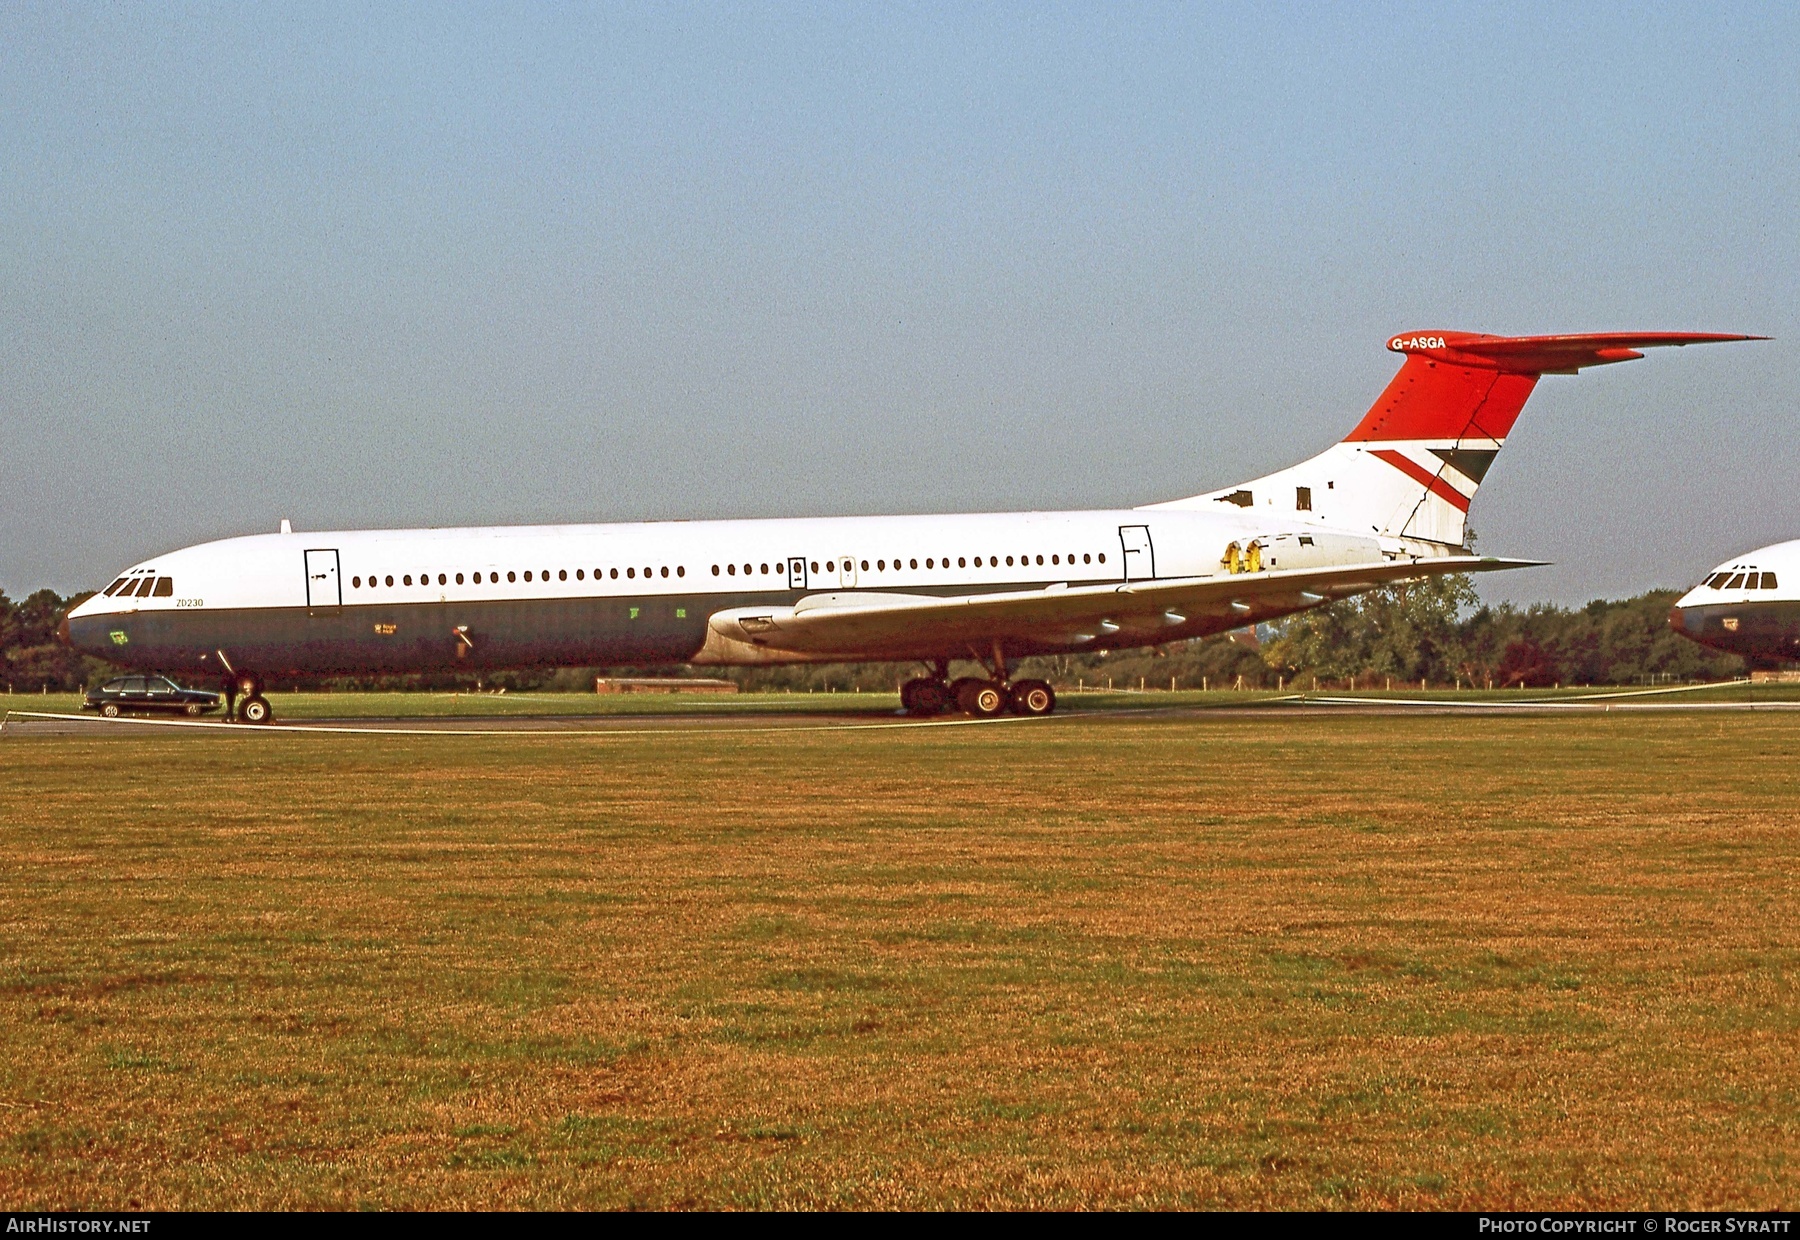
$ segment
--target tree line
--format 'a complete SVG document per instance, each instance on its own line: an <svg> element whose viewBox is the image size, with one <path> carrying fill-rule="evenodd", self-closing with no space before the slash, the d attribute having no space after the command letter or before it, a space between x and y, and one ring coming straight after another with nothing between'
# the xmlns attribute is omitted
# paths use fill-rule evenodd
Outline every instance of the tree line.
<svg viewBox="0 0 1800 1240"><path fill-rule="evenodd" d="M1668 629L1667 616L1680 591L1657 590L1624 600L1595 600L1582 607L1483 605L1467 576L1395 585L1294 618L1280 628L1264 654L1269 666L1292 675L1311 673L1333 679L1392 674L1396 679L1502 688L1724 679L1744 674L1744 660L1694 644Z"/></svg>
<svg viewBox="0 0 1800 1240"><path fill-rule="evenodd" d="M1506 688L1564 685L1621 685L1730 678L1744 674L1743 660L1698 646L1669 631L1665 617L1679 592L1659 589L1625 600L1597 600L1582 607L1483 605L1466 576L1393 585L1243 633L1138 650L1024 659L1014 674L1044 677L1061 688L1342 687L1383 687L1389 683ZM113 667L62 646L55 637L58 622L89 593L63 597L43 588L16 602L0 592L0 676L11 693L75 691L113 673ZM723 673L750 690L889 691L917 665L843 664L731 669ZM669 669L586 668L500 672L479 678L482 688L586 690L596 675L669 674ZM309 679L307 688L474 688L475 675L445 674Z"/></svg>
<svg viewBox="0 0 1800 1240"><path fill-rule="evenodd" d="M65 598L50 589L41 589L16 602L0 591L0 678L4 678L7 693L79 690L94 677L106 675L109 665L82 655L57 641L56 630L65 613L93 594L90 590Z"/></svg>

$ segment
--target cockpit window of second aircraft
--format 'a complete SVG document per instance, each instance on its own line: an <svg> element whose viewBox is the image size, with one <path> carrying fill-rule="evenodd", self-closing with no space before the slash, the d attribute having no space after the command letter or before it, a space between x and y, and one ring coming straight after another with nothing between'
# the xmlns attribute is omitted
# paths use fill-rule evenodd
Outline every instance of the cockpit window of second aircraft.
<svg viewBox="0 0 1800 1240"><path fill-rule="evenodd" d="M1706 583L1708 587L1715 590L1747 589L1778 589L1777 575L1771 572L1745 571L1737 570L1717 573Z"/></svg>

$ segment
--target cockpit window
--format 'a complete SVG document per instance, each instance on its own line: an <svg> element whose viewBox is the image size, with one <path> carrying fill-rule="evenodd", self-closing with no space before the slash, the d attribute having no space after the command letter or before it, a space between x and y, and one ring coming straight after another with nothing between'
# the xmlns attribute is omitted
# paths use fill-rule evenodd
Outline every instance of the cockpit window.
<svg viewBox="0 0 1800 1240"><path fill-rule="evenodd" d="M130 579L127 577L122 577L117 579L103 591L105 596L112 596L125 586Z"/></svg>
<svg viewBox="0 0 1800 1240"><path fill-rule="evenodd" d="M146 577L142 579L135 592L136 597L148 597L155 584L155 578L151 577Z"/></svg>
<svg viewBox="0 0 1800 1240"><path fill-rule="evenodd" d="M1776 574L1769 572L1765 572L1761 574L1761 589L1774 589L1778 588Z"/></svg>
<svg viewBox="0 0 1800 1240"><path fill-rule="evenodd" d="M1737 573L1730 578L1722 588L1725 589L1738 589L1742 584L1744 577L1743 573Z"/></svg>
<svg viewBox="0 0 1800 1240"><path fill-rule="evenodd" d="M1725 583L1729 577L1729 573L1721 572L1714 575L1707 580L1705 584L1710 588L1717 590L1723 588Z"/></svg>
<svg viewBox="0 0 1800 1240"><path fill-rule="evenodd" d="M173 584L171 578L158 577L152 592L152 597L169 597L173 595Z"/></svg>

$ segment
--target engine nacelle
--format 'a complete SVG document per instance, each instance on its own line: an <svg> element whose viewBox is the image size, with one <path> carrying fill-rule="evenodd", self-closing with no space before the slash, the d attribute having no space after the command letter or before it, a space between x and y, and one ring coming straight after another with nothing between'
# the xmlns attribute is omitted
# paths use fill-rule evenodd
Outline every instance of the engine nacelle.
<svg viewBox="0 0 1800 1240"><path fill-rule="evenodd" d="M1383 546L1377 538L1320 531L1265 535L1253 540L1260 548L1261 568L1272 570L1295 570L1377 562L1384 558Z"/></svg>

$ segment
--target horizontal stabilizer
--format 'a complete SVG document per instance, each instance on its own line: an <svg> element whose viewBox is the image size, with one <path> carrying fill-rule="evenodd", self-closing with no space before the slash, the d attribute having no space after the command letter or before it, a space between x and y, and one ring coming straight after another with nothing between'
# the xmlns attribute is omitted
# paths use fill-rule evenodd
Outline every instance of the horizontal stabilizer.
<svg viewBox="0 0 1800 1240"><path fill-rule="evenodd" d="M1615 363L1642 357L1641 349L1696 344L1762 340L1768 337L1734 334L1663 332L1607 333L1505 337L1474 333L1439 331L1407 333L1392 338L1387 346L1393 351L1455 365L1518 374L1573 373L1585 367Z"/></svg>

